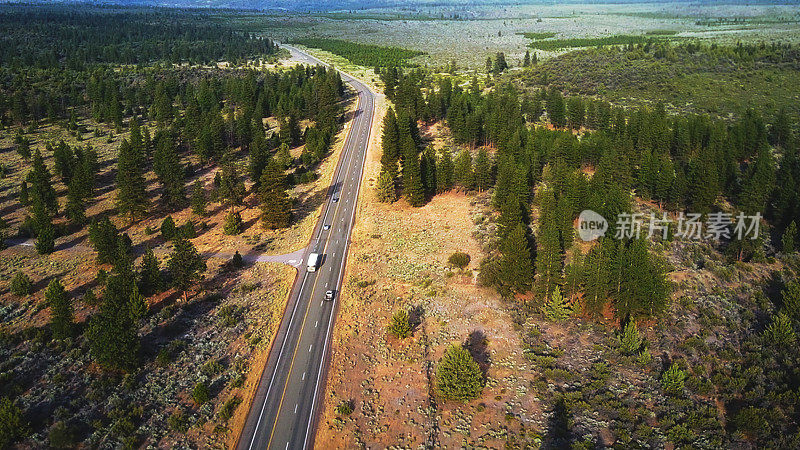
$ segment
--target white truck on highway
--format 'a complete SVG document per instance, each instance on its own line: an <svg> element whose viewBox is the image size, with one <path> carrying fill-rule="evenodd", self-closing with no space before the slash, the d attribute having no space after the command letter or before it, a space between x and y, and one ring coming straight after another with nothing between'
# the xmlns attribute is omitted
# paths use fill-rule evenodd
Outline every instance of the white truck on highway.
<svg viewBox="0 0 800 450"><path fill-rule="evenodd" d="M320 260L320 254L316 253L310 253L307 262L307 271L310 272L315 272Z"/></svg>

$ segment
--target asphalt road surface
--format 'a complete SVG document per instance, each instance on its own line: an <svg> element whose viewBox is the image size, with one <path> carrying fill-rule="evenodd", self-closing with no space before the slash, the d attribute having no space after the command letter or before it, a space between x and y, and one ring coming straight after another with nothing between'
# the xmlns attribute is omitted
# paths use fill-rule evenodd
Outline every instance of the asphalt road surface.
<svg viewBox="0 0 800 450"><path fill-rule="evenodd" d="M318 412L323 402L323 393L330 338L334 322L351 231L353 224L363 165L370 135L374 110L374 95L365 85L343 73L342 79L357 91L358 106L324 205L324 209L306 253L270 354L237 446L238 449L303 449L312 447ZM322 62L292 47L284 45L292 54L294 59L304 63L315 65ZM306 262L311 251L323 255L321 264L314 273L306 271ZM335 294L332 301L325 301L325 292L331 289Z"/></svg>

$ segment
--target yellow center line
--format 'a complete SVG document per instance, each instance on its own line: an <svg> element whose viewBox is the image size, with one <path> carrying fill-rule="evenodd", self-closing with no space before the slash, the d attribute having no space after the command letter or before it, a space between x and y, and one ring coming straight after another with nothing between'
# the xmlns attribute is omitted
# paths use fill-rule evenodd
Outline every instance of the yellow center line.
<svg viewBox="0 0 800 450"><path fill-rule="evenodd" d="M292 356L289 370L287 375L279 404L267 446L269 449L277 426L278 420L293 369L294 362L299 348L299 344L302 338L308 314L312 307L312 301L319 277L316 277L312 286L312 290L309 299L309 305L305 313L295 349ZM354 120L348 133L343 149L342 157L346 156L347 145L351 140L351 135L356 124ZM334 213L333 219L330 223L334 224L342 202L337 202ZM352 165L353 149L351 149L350 156L351 163L345 168L345 176L349 175ZM331 240L329 232L321 255L325 255ZM356 111L360 110L361 104L361 99L359 96ZM335 178L333 181L335 186L336 181Z"/></svg>

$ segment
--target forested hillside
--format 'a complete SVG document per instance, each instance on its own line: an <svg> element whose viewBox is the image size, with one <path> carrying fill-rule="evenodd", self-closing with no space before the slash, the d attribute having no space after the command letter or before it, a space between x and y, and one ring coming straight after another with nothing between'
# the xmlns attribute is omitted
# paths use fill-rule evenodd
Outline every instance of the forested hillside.
<svg viewBox="0 0 800 450"><path fill-rule="evenodd" d="M421 207L437 195L456 190L487 198L494 215L478 226L487 257L480 264L478 282L496 289L513 311L532 360L555 387L540 386L537 392L555 403L552 420L560 421L543 437L554 446L610 441L589 417L614 420L611 442L658 446L664 444L730 446L769 442L777 447L797 442L793 372L798 360L784 351L797 331L797 225L800 221L800 168L794 114L782 109L768 121L750 108L727 120L708 115L667 113L663 107L622 108L598 97L575 96L576 85L566 82L567 71L549 79L554 62L539 66L531 64L522 77L536 81L537 88L522 93L495 73L497 84L487 92L483 86L496 80L474 78L468 87L454 85L450 78L425 71L390 68L380 72L393 105L383 121L381 172L375 189L378 200L391 203L402 197L411 207ZM546 323L561 324L591 340L595 334L586 322L613 322L619 328L616 349L604 352L603 362L584 368L562 351L583 352L582 347L550 351L542 333ZM619 398L608 392L609 373L627 370L634 358L643 375L662 387L631 386L631 396L664 396L649 425L632 397ZM576 228L578 214L589 209L608 219L608 231L595 242L578 239ZM713 49L732 58L793 60L791 47ZM721 235L688 233L677 212L695 213L706 222L721 218L730 229ZM716 343L684 335L682 321L694 321L693 303L703 301L701 336L716 335ZM427 144L420 129L439 122L446 124L448 145L437 150ZM758 237L736 238L734 218L755 216ZM730 282L736 272L772 272L745 290ZM690 276L706 264L722 286L709 287ZM645 221L640 235L617 218L639 216ZM655 327L660 337L648 342L639 334L642 327ZM745 387L774 395L749 395L740 389ZM691 346L712 353L706 359L690 350ZM728 301L740 302L734 312L724 312ZM573 386L570 380L585 380L590 387ZM653 232L653 223L663 216L664 225ZM663 322L666 314L683 318ZM516 443L530 439L518 434ZM712 320L728 320L725 327Z"/></svg>
<svg viewBox="0 0 800 450"><path fill-rule="evenodd" d="M66 6L37 8L7 4L0 7L0 66L47 68L64 67L78 70L90 63L145 64L155 62L206 64L219 61L237 62L254 57L264 58L278 51L270 39L239 32L210 19L199 12L189 13L173 10L126 9L103 7L74 8Z"/></svg>
<svg viewBox="0 0 800 450"><path fill-rule="evenodd" d="M343 123L343 109L349 96L337 71L321 67L275 65L277 48L269 39L239 34L193 12L52 7L37 9L5 5L0 10L4 42L0 51L0 141L2 177L1 285L0 325L0 445L53 446L225 445L236 425L239 403L249 400L245 384L253 361L269 347L291 279L285 269L256 262L259 254L298 238L320 201L318 181Z"/></svg>

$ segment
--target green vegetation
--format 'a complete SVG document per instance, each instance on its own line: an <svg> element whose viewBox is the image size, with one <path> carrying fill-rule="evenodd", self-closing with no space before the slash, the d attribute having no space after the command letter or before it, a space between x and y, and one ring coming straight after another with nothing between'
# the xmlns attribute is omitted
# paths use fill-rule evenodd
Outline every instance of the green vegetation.
<svg viewBox="0 0 800 450"><path fill-rule="evenodd" d="M549 51L555 51L570 48L595 47L640 44L652 44L660 40L652 35L645 36L637 35L617 35L604 37L590 38L578 38L548 39L541 37L530 36L531 33L525 33L525 36L533 40L528 46L535 49Z"/></svg>
<svg viewBox="0 0 800 450"><path fill-rule="evenodd" d="M121 9L112 6L75 9L65 4L33 9L20 5L7 4L0 7L0 35L2 39L0 47L0 64L42 68L51 68L61 65L77 69L89 64L104 63L138 64L164 61L172 63L187 62L204 64L221 60L233 61L272 54L278 50L271 40L240 32L219 23L200 11L189 13L177 10Z"/></svg>
<svg viewBox="0 0 800 450"><path fill-rule="evenodd" d="M0 397L0 447L5 448L10 447L12 443L28 434L29 430L28 426L19 407L10 399L6 397Z"/></svg>
<svg viewBox="0 0 800 450"><path fill-rule="evenodd" d="M684 389L684 382L686 378L686 373L681 369L677 363L673 363L662 375L661 381L664 391L668 394L676 396L681 395Z"/></svg>
<svg viewBox="0 0 800 450"><path fill-rule="evenodd" d="M192 398L197 405L201 405L205 403L210 400L210 391L208 386L204 382L200 382L195 385L192 391Z"/></svg>
<svg viewBox="0 0 800 450"><path fill-rule="evenodd" d="M10 288L11 292L15 295L21 297L29 295L34 292L34 287L32 282L28 275L20 271L15 274L11 281Z"/></svg>
<svg viewBox="0 0 800 450"><path fill-rule="evenodd" d="M558 34L554 32L527 32L522 34L524 37L533 40L538 40L549 39L554 37Z"/></svg>
<svg viewBox="0 0 800 450"><path fill-rule="evenodd" d="M461 252L452 253L448 259L448 263L451 267L455 267L462 270L468 266L471 260L470 256L468 254Z"/></svg>
<svg viewBox="0 0 800 450"><path fill-rule="evenodd" d="M483 375L478 364L467 349L460 345L451 345L446 350L437 367L436 376L436 385L438 393L442 398L465 402L479 397L483 387Z"/></svg>
<svg viewBox="0 0 800 450"><path fill-rule="evenodd" d="M408 311L404 309L397 310L392 317L390 323L387 328L388 332L399 339L404 339L411 336L412 332L412 327L410 323Z"/></svg>
<svg viewBox="0 0 800 450"><path fill-rule="evenodd" d="M800 107L791 100L796 93L793 87L800 83L800 74L793 68L799 51L796 45L781 44L728 46L691 42L671 43L660 41L654 43L573 51L532 65L521 77L526 86L554 86L571 94L598 95L617 104L640 107L662 102L674 111L716 115L720 117L741 116L750 107L769 117L775 117L781 109L794 116L800 115Z"/></svg>
<svg viewBox="0 0 800 450"><path fill-rule="evenodd" d="M423 52L394 47L388 47L373 45L356 43L337 39L323 38L304 38L291 41L298 44L330 52L348 59L351 63L367 67L413 66L408 60L424 54Z"/></svg>

